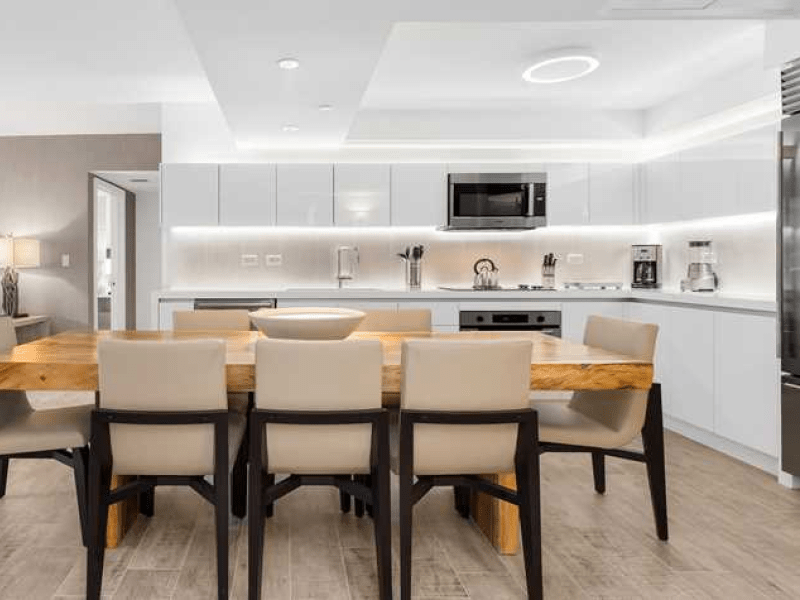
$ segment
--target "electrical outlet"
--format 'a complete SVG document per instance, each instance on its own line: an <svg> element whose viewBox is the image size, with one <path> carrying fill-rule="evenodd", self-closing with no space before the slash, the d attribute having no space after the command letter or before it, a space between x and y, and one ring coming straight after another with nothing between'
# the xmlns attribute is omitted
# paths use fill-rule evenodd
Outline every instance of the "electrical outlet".
<svg viewBox="0 0 800 600"><path fill-rule="evenodd" d="M242 254L240 258L240 266L244 268L251 268L259 266L259 256L256 254Z"/></svg>
<svg viewBox="0 0 800 600"><path fill-rule="evenodd" d="M574 265L580 265L584 263L584 254L573 254L571 253L567 255L567 264Z"/></svg>
<svg viewBox="0 0 800 600"><path fill-rule="evenodd" d="M282 265L282 254L265 254L265 263L267 267L278 267Z"/></svg>

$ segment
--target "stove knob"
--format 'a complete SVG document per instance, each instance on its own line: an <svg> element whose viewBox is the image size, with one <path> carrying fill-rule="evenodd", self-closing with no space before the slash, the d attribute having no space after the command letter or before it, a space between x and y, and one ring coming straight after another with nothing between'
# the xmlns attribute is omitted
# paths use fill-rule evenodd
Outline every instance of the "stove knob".
<svg viewBox="0 0 800 600"><path fill-rule="evenodd" d="M476 319L477 322L482 322L484 321L484 317L482 316L477 316Z"/></svg>
<svg viewBox="0 0 800 600"><path fill-rule="evenodd" d="M545 320L544 316L540 315L536 318L537 323L541 323L545 321Z"/></svg>

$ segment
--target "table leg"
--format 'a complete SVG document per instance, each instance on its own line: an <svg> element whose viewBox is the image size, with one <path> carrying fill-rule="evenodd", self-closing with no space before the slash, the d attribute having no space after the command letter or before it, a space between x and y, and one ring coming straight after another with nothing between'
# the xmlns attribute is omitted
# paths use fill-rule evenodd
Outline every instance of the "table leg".
<svg viewBox="0 0 800 600"><path fill-rule="evenodd" d="M107 548L112 549L117 548L130 527L136 519L139 512L138 501L138 496L134 495L129 498L124 500L109 507L107 534ZM131 481L134 477L128 476L113 475L111 482L111 490Z"/></svg>
<svg viewBox="0 0 800 600"><path fill-rule="evenodd" d="M471 506L473 517L477 526L486 536L498 552L505 555L517 554L519 550L519 512L516 506L482 493L472 493ZM516 476L512 473L503 473L483 476L494 483L512 489L516 489Z"/></svg>

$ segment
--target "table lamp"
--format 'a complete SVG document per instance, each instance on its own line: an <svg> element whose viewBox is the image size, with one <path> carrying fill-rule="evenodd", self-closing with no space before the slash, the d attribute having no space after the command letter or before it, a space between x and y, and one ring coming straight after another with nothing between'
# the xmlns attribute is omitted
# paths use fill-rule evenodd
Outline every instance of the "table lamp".
<svg viewBox="0 0 800 600"><path fill-rule="evenodd" d="M17 269L40 267L40 245L38 240L26 238L15 238L9 234L0 244L0 266L4 267L2 278L2 303L4 314L14 317L26 316L19 313L18 273Z"/></svg>

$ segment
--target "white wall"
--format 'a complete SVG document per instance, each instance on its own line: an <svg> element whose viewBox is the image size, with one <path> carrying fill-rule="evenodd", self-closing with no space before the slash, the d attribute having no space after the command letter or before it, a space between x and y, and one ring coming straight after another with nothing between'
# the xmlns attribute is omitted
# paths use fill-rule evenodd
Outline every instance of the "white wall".
<svg viewBox="0 0 800 600"><path fill-rule="evenodd" d="M779 67L784 63L800 58L800 20L791 20L769 21L766 26L764 63L766 67Z"/></svg>
<svg viewBox="0 0 800 600"><path fill-rule="evenodd" d="M156 329L156 324L152 323L151 304L151 293L161 288L161 236L159 226L159 194L157 189L150 192L137 192L135 203L136 215L136 317L137 329Z"/></svg>

